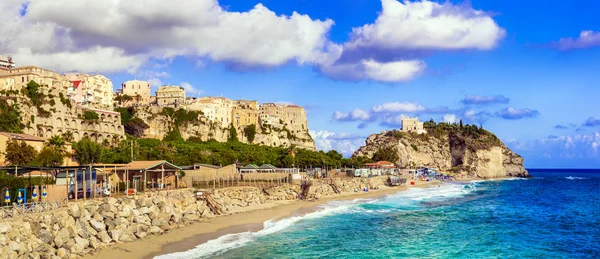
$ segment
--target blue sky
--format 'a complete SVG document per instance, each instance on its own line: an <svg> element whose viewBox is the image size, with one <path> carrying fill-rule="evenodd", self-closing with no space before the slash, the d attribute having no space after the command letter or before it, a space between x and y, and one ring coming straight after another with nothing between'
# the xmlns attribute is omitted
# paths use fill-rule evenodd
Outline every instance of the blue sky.
<svg viewBox="0 0 600 259"><path fill-rule="evenodd" d="M511 148L524 157L526 167L600 167L600 87L600 19L597 14L600 1L457 1L333 0L292 0L236 1L232 0L170 1L168 5L135 0L98 3L71 0L45 1L8 0L0 5L0 10L15 15L1 18L15 26L0 28L1 33L18 35L11 40L0 40L0 54L14 56L19 65L38 65L61 71L99 72L110 77L117 88L123 81L135 78L152 81L155 89L161 84L181 84L188 88L191 96L221 95L234 99L246 98L267 102L282 102L299 104L307 108L309 125L318 147L324 149L336 149L348 155L360 146L369 134L400 127L396 120L400 115L417 116L422 120L453 121L480 124L496 134ZM64 17L63 12L80 13L90 13L89 22L78 16ZM36 42L24 31L37 29Z"/></svg>

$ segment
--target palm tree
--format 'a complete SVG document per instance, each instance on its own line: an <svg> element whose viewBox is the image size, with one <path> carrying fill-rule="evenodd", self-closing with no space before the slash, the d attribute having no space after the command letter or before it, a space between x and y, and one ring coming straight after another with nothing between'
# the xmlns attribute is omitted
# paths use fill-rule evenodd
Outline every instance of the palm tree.
<svg viewBox="0 0 600 259"><path fill-rule="evenodd" d="M64 140L68 142L73 142L74 138L73 140L73 133L71 131L67 131L63 133L61 134L63 135L61 135Z"/></svg>
<svg viewBox="0 0 600 259"><path fill-rule="evenodd" d="M65 151L65 141L61 136L57 135L53 136L48 140L48 142L49 146L54 148L62 153L66 152Z"/></svg>

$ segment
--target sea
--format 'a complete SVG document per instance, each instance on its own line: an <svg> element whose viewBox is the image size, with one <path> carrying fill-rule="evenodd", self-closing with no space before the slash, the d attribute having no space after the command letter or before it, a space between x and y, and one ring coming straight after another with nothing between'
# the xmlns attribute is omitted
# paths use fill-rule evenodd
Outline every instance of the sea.
<svg viewBox="0 0 600 259"><path fill-rule="evenodd" d="M264 223L264 229L254 232L248 232L226 235L199 245L188 251L157 256L161 259L186 258L600 258L600 170L539 170L529 170L533 178L520 179L471 181L467 182L445 182L438 187L416 188L375 199L358 199L350 201L335 201L324 205L315 212Z"/></svg>

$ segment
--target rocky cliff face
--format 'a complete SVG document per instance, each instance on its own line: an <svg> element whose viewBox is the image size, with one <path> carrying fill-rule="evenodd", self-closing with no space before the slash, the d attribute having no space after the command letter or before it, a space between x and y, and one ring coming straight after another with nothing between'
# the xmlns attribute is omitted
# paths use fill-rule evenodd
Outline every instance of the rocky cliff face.
<svg viewBox="0 0 600 259"><path fill-rule="evenodd" d="M279 146L288 147L292 145L309 150L316 150L315 144L308 132L309 131L291 134L285 131L268 128L262 128L257 124L256 134L254 139L251 144L258 144L278 147ZM182 136L185 139L196 137L206 141L213 139L220 142L225 142L229 137L229 125L222 125L219 123L213 123L207 118L201 115L195 120L185 122L178 126ZM144 136L150 138L163 139L167 134L175 125L175 118L164 115L163 111L163 107L153 106L147 107L139 107L135 109L135 116L145 121L150 127L144 131ZM236 129L238 141L245 143L250 143L244 133L243 129Z"/></svg>
<svg viewBox="0 0 600 259"><path fill-rule="evenodd" d="M373 134L366 139L366 144L356 151L352 156L365 156L371 158L380 148L391 148L398 157L397 161L392 161L403 167L407 167L411 165L420 166L434 167L444 172L454 172L460 175L471 177L486 178L517 177L528 177L528 173L523 166L524 159L512 151L498 140L496 144L474 145L472 139L465 138L455 134L441 134L435 137L430 134L419 135L392 131L387 131L380 134Z"/></svg>

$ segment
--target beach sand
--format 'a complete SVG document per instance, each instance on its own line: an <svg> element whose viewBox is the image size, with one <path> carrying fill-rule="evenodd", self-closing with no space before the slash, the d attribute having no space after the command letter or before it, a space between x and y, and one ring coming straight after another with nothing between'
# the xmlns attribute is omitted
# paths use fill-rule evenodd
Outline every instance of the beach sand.
<svg viewBox="0 0 600 259"><path fill-rule="evenodd" d="M198 245L227 234L261 230L265 221L307 214L318 210L320 205L337 200L348 200L360 198L378 198L411 188L427 187L433 184L437 185L440 181L424 182L417 181L415 186L405 187L386 187L368 192L346 193L334 195L314 201L303 201L297 200L277 202L248 207L231 214L212 218L180 228L173 229L163 235L151 236L134 242L114 244L92 254L84 256L83 258L104 258L117 259L152 258L159 255L190 250Z"/></svg>

